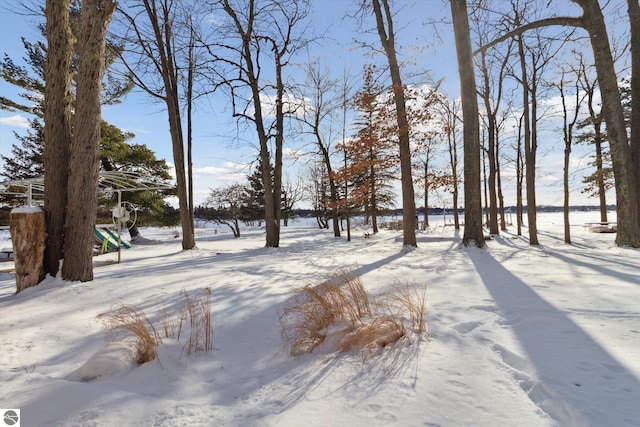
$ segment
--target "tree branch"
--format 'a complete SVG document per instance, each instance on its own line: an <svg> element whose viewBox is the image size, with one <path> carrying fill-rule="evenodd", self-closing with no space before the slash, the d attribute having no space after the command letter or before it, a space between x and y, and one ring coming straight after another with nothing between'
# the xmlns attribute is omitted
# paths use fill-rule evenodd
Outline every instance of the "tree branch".
<svg viewBox="0 0 640 427"><path fill-rule="evenodd" d="M510 31L488 43L482 46L473 52L474 56L508 39L532 29L550 26L567 26L584 28L584 17L552 17L529 23Z"/></svg>

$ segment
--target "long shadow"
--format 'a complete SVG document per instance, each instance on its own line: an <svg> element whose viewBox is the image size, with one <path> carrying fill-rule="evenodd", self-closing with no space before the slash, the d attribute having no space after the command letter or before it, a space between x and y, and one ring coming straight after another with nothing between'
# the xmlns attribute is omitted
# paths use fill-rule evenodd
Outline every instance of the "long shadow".
<svg viewBox="0 0 640 427"><path fill-rule="evenodd" d="M521 386L533 401L563 425L591 425L595 426L636 425L640 419L640 383L638 378L564 313L539 296L526 284L500 264L487 250L468 249L467 253L488 290L499 308L499 312L505 323L514 332L526 355L526 361L517 356L518 350L511 351L496 344L493 348L517 373L516 378L521 379Z"/></svg>

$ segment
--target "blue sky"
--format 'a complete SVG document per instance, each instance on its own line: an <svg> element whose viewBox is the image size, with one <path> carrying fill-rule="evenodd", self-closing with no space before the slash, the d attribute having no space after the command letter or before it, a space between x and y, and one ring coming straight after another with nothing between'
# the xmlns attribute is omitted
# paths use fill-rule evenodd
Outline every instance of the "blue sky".
<svg viewBox="0 0 640 427"><path fill-rule="evenodd" d="M241 180L249 171L247 164L257 157L257 151L252 145L235 143L235 123L227 109L229 99L221 93L212 96L197 106L194 128L195 203L203 203L209 188ZM428 21L448 20L450 11L448 2L441 0L418 0L406 3L406 8L400 12L396 25L399 30L397 43L402 46L401 55L415 59L413 70L428 70L434 80L443 79L440 90L455 99L459 92L456 58L451 26L440 25L437 37ZM327 31L328 38L310 50L310 56L326 62L337 75L341 75L345 67L358 74L366 62L384 63L382 55L372 59L366 56L364 50L355 48L353 38L376 40L361 34L355 20L345 16L353 7L354 2L347 0L313 0L311 16L314 28L319 32ZM157 156L173 163L167 117L163 105L152 102L149 96L136 92L128 95L122 104L103 108L103 118L124 130L136 133L135 143L145 144L155 152ZM0 5L0 52L6 53L19 64L24 53L20 39L22 35L32 41L38 39L33 28L36 18L22 16L6 11ZM539 204L562 205L560 155L552 146L558 146L557 141L542 149L540 186L537 192ZM25 133L25 118L22 114L0 111L0 153L7 155L15 139L12 132ZM572 193L573 203L597 204L595 199L587 200L577 190ZM13 97L17 91L0 81L0 91L4 96ZM293 180L301 162L289 167L289 175ZM411 78L407 83L418 84L428 83L425 79ZM302 141L289 142L288 149L297 150ZM363 27L372 29L375 21L371 17ZM507 205L515 204L515 199L507 192ZM307 60L306 54L297 58L301 64ZM250 140L253 135L249 133L244 136Z"/></svg>

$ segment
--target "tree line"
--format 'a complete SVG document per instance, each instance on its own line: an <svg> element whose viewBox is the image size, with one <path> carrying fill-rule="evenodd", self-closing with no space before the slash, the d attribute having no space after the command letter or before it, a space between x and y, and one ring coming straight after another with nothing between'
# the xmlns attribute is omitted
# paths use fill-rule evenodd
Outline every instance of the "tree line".
<svg viewBox="0 0 640 427"><path fill-rule="evenodd" d="M183 249L194 248L192 106L214 93L227 95L237 127L255 134L267 247L278 247L287 197L283 157L286 142L294 138L309 141L313 158L309 165L315 207L326 211L335 235L340 236L339 219L364 210L376 231L376 215L393 201L389 180L400 177L404 246L416 246L416 185L427 209L430 195L440 191L450 194L456 209L461 185L465 210L463 243L484 246L483 198L490 232L496 234L506 227L502 186L507 122L517 123L517 138L511 140L513 157L506 162L517 180L518 233L526 204L530 244L538 244L536 221L536 183L540 102L554 86L563 99L565 159L569 159L575 129L582 127L584 138L595 142L595 171L591 190L606 208L604 194L611 175L616 194L619 245L640 247L640 143L639 70L640 22L637 0L628 0L624 26L630 30L620 53L612 47L603 10L597 0L572 0L582 15L547 16L540 0L512 0L508 2L450 0L461 88L460 99L452 101L438 91L438 83L430 80L417 85L399 56L403 47L396 40L403 22L396 22L399 4L388 0L353 0L352 19L359 23L359 31L374 34L365 44L385 60L365 67L358 90L351 75L335 76L316 59L301 60L311 44L323 42L309 30L311 6L309 0L227 0L195 1L139 0L120 5L108 0L82 0L77 41L70 29L71 0L45 2L47 51L43 76L45 211L49 238L47 245L48 272L55 272L58 259L74 259L62 277L73 280L91 280L88 237L94 215L77 215L77 202L86 207L98 204L88 189L96 187L99 166L101 85L109 51L126 85L134 85L166 107L175 167ZM588 44L593 49L580 62L566 59ZM589 118L578 125L577 107L587 100ZM627 61L627 87L616 69L616 61ZM547 81L551 68L567 70L553 85ZM576 98L572 116L567 104L568 86ZM296 83L291 77L301 66L305 81ZM214 190L210 202L216 210L223 205ZM437 166L434 160L440 149L447 160ZM601 111L597 111L596 89L602 99ZM565 204L568 208L569 190L565 182ZM67 197L83 188L82 197ZM520 91L506 89L506 80ZM566 182L569 165L565 160Z"/></svg>

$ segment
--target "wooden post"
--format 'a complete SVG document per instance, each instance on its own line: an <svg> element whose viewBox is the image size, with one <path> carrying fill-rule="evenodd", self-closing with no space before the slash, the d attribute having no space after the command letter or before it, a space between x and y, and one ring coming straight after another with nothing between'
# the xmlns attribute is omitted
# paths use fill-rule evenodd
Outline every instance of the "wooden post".
<svg viewBox="0 0 640 427"><path fill-rule="evenodd" d="M12 209L10 216L10 230L14 253L17 293L29 287L37 285L45 277L43 261L44 259L45 239L46 232L45 226L44 213L39 207L24 207Z"/></svg>

